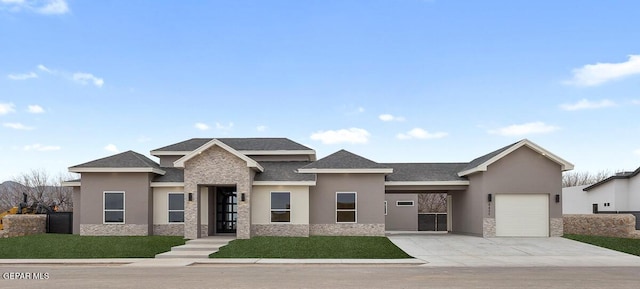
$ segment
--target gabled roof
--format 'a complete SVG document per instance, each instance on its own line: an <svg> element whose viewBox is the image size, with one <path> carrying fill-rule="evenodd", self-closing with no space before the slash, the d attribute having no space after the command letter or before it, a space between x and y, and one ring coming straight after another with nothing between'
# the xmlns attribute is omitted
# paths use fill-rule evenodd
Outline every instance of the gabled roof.
<svg viewBox="0 0 640 289"><path fill-rule="evenodd" d="M385 176L385 181L388 182L468 182L465 177L461 177L456 174L466 167L467 163L385 163L384 165L393 168L393 173Z"/></svg>
<svg viewBox="0 0 640 289"><path fill-rule="evenodd" d="M624 172L618 173L605 179L594 184L588 186L583 189L583 191L588 191L606 183L616 179L629 179L634 177L640 174L640 166L639 168L632 172Z"/></svg>
<svg viewBox="0 0 640 289"><path fill-rule="evenodd" d="M559 157L527 139L523 139L523 140L499 149L475 159L468 164L463 170L458 173L458 176L465 176L477 172L486 171L488 166L504 157L514 151L523 146L525 146L541 154L551 160L561 165L561 171L573 170L574 165Z"/></svg>
<svg viewBox="0 0 640 289"><path fill-rule="evenodd" d="M68 171L77 173L90 172L150 172L162 175L166 172L160 168L159 164L139 153L130 150L125 152L70 167Z"/></svg>
<svg viewBox="0 0 640 289"><path fill-rule="evenodd" d="M388 166L375 162L345 150L341 150L298 169L298 173L392 173L393 169Z"/></svg>
<svg viewBox="0 0 640 289"><path fill-rule="evenodd" d="M314 150L310 148L286 138L216 138L221 142L238 151L261 152L286 151L300 151L301 154L315 154ZM173 154L178 155L182 154L184 155L199 148L214 139L212 138L194 138L180 142L150 151L152 155L162 155Z"/></svg>
<svg viewBox="0 0 640 289"><path fill-rule="evenodd" d="M295 172L300 168L310 163L311 162L293 161L268 161L259 163L264 167L264 172L257 173L254 178L254 185L269 184L273 184L285 182L289 184L303 184L315 185L315 175L311 174L302 174Z"/></svg>
<svg viewBox="0 0 640 289"><path fill-rule="evenodd" d="M217 146L243 160L247 162L247 167L253 168L261 172L264 171L264 168L254 160L247 156L239 152L221 141L217 139L213 139L206 143L174 162L174 166L180 168L184 168L185 162L197 156L208 149L214 146Z"/></svg>

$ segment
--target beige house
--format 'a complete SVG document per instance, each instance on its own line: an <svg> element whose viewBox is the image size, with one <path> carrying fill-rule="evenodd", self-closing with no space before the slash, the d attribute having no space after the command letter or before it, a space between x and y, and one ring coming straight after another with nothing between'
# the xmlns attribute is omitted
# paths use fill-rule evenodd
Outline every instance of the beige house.
<svg viewBox="0 0 640 289"><path fill-rule="evenodd" d="M387 230L423 230L422 222L430 222L429 216L419 214L418 203L425 193L447 194L447 211L439 230L484 236L558 236L562 234L561 176L563 171L572 169L573 165L530 141L525 139L465 163L378 163L344 150L318 160L314 150L286 138L218 138L214 139L191 139L150 151L159 163L135 152L130 151L70 167L69 171L81 174L81 178L63 184L74 188L74 233L84 235L179 235L191 239L212 235L231 234L241 238L260 236L358 235L383 236Z"/></svg>

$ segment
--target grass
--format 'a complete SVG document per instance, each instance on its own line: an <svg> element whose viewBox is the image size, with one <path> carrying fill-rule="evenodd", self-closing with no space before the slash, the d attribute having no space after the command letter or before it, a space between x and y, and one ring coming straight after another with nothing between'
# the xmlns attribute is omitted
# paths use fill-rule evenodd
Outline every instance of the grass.
<svg viewBox="0 0 640 289"><path fill-rule="evenodd" d="M65 234L42 234L19 237L7 238L0 238L0 259L44 259L48 258L55 259L84 258L143 258L152 257L161 252L169 251L172 246L180 245L185 243L184 237L164 236L129 236L125 237L115 236L84 236Z"/></svg>
<svg viewBox="0 0 640 289"><path fill-rule="evenodd" d="M231 242L226 246L221 248L219 252L210 255L211 258L284 258L307 259L335 258L348 259L389 259L412 258L397 247L385 237L344 237L312 236L310 237L256 237L245 240L235 240Z"/></svg>
<svg viewBox="0 0 640 289"><path fill-rule="evenodd" d="M563 237L574 240L610 249L626 253L635 255L640 256L640 239L619 238L613 237L589 236L585 235L581 235L565 234Z"/></svg>

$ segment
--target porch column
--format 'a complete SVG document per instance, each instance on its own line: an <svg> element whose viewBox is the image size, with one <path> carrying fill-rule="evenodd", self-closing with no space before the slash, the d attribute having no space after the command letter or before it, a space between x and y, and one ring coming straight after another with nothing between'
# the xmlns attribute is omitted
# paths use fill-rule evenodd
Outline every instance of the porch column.
<svg viewBox="0 0 640 289"><path fill-rule="evenodd" d="M187 239L196 239L201 237L200 232L200 226L201 222L200 217L200 201L199 186L193 182L185 180L185 205L184 228L184 237ZM189 199L191 195L191 202Z"/></svg>

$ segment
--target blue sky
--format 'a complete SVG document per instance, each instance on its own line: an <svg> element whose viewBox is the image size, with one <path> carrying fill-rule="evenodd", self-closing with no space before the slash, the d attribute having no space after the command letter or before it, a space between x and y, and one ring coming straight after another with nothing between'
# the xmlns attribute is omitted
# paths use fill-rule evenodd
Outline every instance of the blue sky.
<svg viewBox="0 0 640 289"><path fill-rule="evenodd" d="M631 170L640 166L640 44L638 36L640 1L522 1L382 0L128 1L32 0L0 0L0 181L33 169L44 169L55 175L74 165L130 149L146 154L152 149L194 137L287 137L316 149L320 158L343 148L379 162L465 162L525 137L573 163L578 171Z"/></svg>

